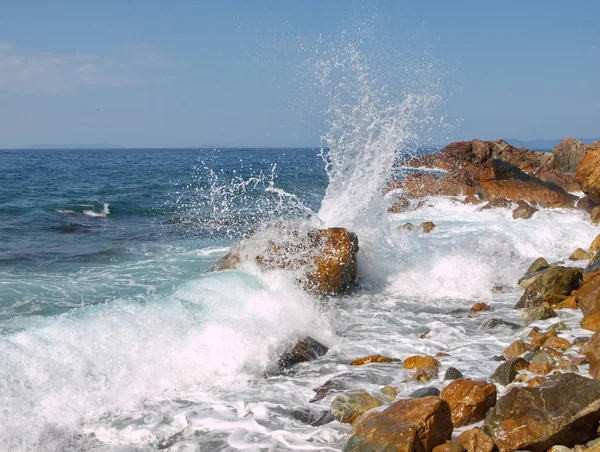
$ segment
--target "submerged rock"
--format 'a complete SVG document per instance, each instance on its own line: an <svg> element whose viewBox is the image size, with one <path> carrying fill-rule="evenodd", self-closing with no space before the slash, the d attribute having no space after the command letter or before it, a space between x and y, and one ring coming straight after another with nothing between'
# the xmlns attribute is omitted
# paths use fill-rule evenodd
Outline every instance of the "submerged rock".
<svg viewBox="0 0 600 452"><path fill-rule="evenodd" d="M382 401L376 398L364 390L357 390L355 391L351 391L338 395L333 401L330 408L330 412L333 417L340 422L353 424L359 416L374 408L376 408L382 405Z"/></svg>
<svg viewBox="0 0 600 452"><path fill-rule="evenodd" d="M436 226L433 222L427 221L429 222L425 222L419 225L419 227L423 232L428 233L432 231L432 230L436 228Z"/></svg>
<svg viewBox="0 0 600 452"><path fill-rule="evenodd" d="M519 450L528 450L534 452L542 452L557 444L569 446L583 443L595 437L600 417L600 382L571 373L567 373L548 378L546 382L537 387L520 387L514 388L504 396L500 398L494 408L489 411L484 424L484 429L489 433L500 452Z"/></svg>
<svg viewBox="0 0 600 452"><path fill-rule="evenodd" d="M360 358L354 360L349 363L350 366L358 366L370 363L382 363L397 362L401 362L401 359L386 357L378 354L376 355L371 355L366 357Z"/></svg>
<svg viewBox="0 0 600 452"><path fill-rule="evenodd" d="M296 364L317 359L327 353L328 347L322 344L311 337L309 336L296 343L291 349L282 354L278 361L278 366L280 370L286 369Z"/></svg>
<svg viewBox="0 0 600 452"><path fill-rule="evenodd" d="M569 267L557 266L549 269L528 285L524 294L516 305L516 308L529 308L539 306L543 301L545 295L549 293L568 296L574 290L578 289L582 282L583 277L581 269Z"/></svg>
<svg viewBox="0 0 600 452"><path fill-rule="evenodd" d="M271 231L262 231L244 239L227 255L216 264L215 270L232 269L247 261L255 261L261 267L268 270L281 269L293 272L301 286L309 292L324 295L343 293L350 287L357 274L357 264L356 255L359 249L357 235L343 228L315 229L304 230L290 229L283 228L275 234Z"/></svg>
<svg viewBox="0 0 600 452"><path fill-rule="evenodd" d="M452 415L452 420L454 427L460 427L474 423L483 420L488 409L495 405L497 394L496 385L482 381L476 381L468 379L456 379L441 391L440 397L449 403Z"/></svg>
<svg viewBox="0 0 600 452"><path fill-rule="evenodd" d="M391 451L403 452L422 451L428 451L450 439L453 429L450 409L447 402L437 397L427 397L423 398L399 400L381 412L365 414L354 426L354 434L346 444L343 450L345 452Z"/></svg>
<svg viewBox="0 0 600 452"><path fill-rule="evenodd" d="M513 212L513 219L528 219L532 217L534 213L538 211L538 209L523 201L518 201L517 206Z"/></svg>
<svg viewBox="0 0 600 452"><path fill-rule="evenodd" d="M556 312L552 308L545 306L539 306L527 310L523 312L522 317L524 322L528 324L540 320L544 320L550 318L557 317Z"/></svg>
<svg viewBox="0 0 600 452"><path fill-rule="evenodd" d="M493 318L489 320L482 324L481 329L485 330L489 330L494 329L500 327L505 327L516 330L522 327L515 323L506 321L502 319Z"/></svg>

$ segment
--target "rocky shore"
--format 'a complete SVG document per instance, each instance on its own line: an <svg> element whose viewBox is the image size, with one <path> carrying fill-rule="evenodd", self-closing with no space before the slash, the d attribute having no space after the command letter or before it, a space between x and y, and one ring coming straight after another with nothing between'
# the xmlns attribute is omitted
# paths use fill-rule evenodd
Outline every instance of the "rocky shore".
<svg viewBox="0 0 600 452"><path fill-rule="evenodd" d="M410 373L410 380L423 386L406 397L393 385L383 386L376 392L359 389L347 389L333 381L315 389L314 402L334 394L329 410L316 416L297 411L297 419L316 426L335 421L352 425L352 433L343 450L347 452L387 451L457 451L480 452L528 450L535 452L600 451L600 231L593 243L583 243L561 262L548 262L543 256L533 262L518 283L524 290L514 309L522 310L522 324L510 323L500 318L488 320L481 328L492 328L500 323L515 329L515 341L498 353L496 370L486 379L473 379L453 367L447 367L443 374L444 386L440 389L427 385L432 379L441 377L444 354L399 357L376 355L354 357L349 366L397 366ZM480 209L511 208L515 219L526 220L543 208L583 209L594 224L600 224L600 141L588 146L567 137L550 153L517 149L502 140L452 143L438 153L399 162L399 166L412 169L409 175L390 184L388 188L394 198L389 211L393 213L420 208L432 196L445 196L457 203L481 204ZM259 233L245 239L216 265L217 270L235 268L246 263L269 269L292 271L299 285L309 292L322 296L334 296L351 289L357 274L358 237L343 228L286 231L274 237ZM293 346L279 359L277 371L282 372L301 362L317 360L328 352L328 348L308 336ZM558 320L544 329L528 324L557 317L561 310L579 312L580 327L590 332L586 336L572 337L568 324ZM481 301L471 307L469 315L474 317L493 308ZM419 225L423 232L431 232L436 225L427 222ZM411 229L410 223L400 228Z"/></svg>

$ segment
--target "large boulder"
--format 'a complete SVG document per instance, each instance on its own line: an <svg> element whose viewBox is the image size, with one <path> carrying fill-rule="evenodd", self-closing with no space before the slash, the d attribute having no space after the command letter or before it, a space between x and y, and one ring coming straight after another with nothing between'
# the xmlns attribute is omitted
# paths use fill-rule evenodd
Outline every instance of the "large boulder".
<svg viewBox="0 0 600 452"><path fill-rule="evenodd" d="M474 423L484 419L488 409L495 405L497 396L497 390L495 385L484 381L476 381L468 379L456 379L441 391L440 397L448 402L452 413L452 420L454 427L460 427Z"/></svg>
<svg viewBox="0 0 600 452"><path fill-rule="evenodd" d="M357 262L356 255L359 249L357 235L343 228L313 229L301 230L282 226L280 230L261 231L244 239L227 255L216 264L215 270L233 269L248 261L254 261L262 268L267 270L282 269L292 272L302 287L310 292L322 295L340 294L346 291L355 279L357 274Z"/></svg>
<svg viewBox="0 0 600 452"><path fill-rule="evenodd" d="M354 434L345 445L343 452L393 451L398 452L429 452L435 447L444 443L451 438L453 428L450 407L443 399L431 396L422 398L399 400L381 412L375 412L367 413L353 425Z"/></svg>
<svg viewBox="0 0 600 452"><path fill-rule="evenodd" d="M596 332L584 345L580 351L586 356L589 364L589 373L592 378L596 379L600 379L600 332Z"/></svg>
<svg viewBox="0 0 600 452"><path fill-rule="evenodd" d="M554 147L553 151L554 157L554 165L556 169L565 173L575 173L579 165L586 153L586 146L581 142L572 137L567 137L562 139L560 143Z"/></svg>
<svg viewBox="0 0 600 452"><path fill-rule="evenodd" d="M541 275L528 285L522 297L516 305L516 308L530 308L539 306L544 301L544 297L548 294L564 295L566 296L571 295L571 292L579 288L582 282L583 276L581 269L571 267L557 266L551 268Z"/></svg>
<svg viewBox="0 0 600 452"><path fill-rule="evenodd" d="M505 198L512 201L525 201L531 204L535 204L547 208L569 208L573 206L577 198L564 191L555 189L544 184L537 180L525 180L507 179L502 180L476 181L473 185L481 199L488 200L492 200L500 198Z"/></svg>
<svg viewBox="0 0 600 452"><path fill-rule="evenodd" d="M600 147L589 149L578 167L576 174L576 178L582 191L591 198L591 199L596 205L600 204Z"/></svg>
<svg viewBox="0 0 600 452"><path fill-rule="evenodd" d="M519 450L528 450L532 452L542 452L557 444L568 446L584 443L595 437L600 417L600 382L571 373L566 373L551 377L538 387L516 387L499 399L495 407L489 411L484 424L484 430L490 435L500 452Z"/></svg>

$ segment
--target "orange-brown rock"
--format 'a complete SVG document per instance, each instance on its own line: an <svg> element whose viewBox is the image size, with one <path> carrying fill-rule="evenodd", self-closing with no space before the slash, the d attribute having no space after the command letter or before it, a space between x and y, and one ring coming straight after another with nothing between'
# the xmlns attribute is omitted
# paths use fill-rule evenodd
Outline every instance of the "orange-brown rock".
<svg viewBox="0 0 600 452"><path fill-rule="evenodd" d="M594 256L590 252L586 251L581 248L578 248L573 252L569 258L569 259L574 261L583 260L588 260L592 258Z"/></svg>
<svg viewBox="0 0 600 452"><path fill-rule="evenodd" d="M497 390L494 384L483 381L475 381L468 379L458 379L453 381L441 391L440 397L448 402L452 413L452 422L455 427L459 427L483 420L488 409L496 404Z"/></svg>
<svg viewBox="0 0 600 452"><path fill-rule="evenodd" d="M449 176L441 177L430 174L415 173L406 177L402 182L403 193L413 198L417 199L432 196L453 196L476 195L476 190L472 187L463 179L456 179Z"/></svg>
<svg viewBox="0 0 600 452"><path fill-rule="evenodd" d="M528 332L527 338L531 338L539 336L541 333L541 329L538 327L533 327L529 333Z"/></svg>
<svg viewBox="0 0 600 452"><path fill-rule="evenodd" d="M563 338L554 336L556 337L550 337L543 343L543 347L550 348L556 350L565 350L570 348L571 347L571 343L567 340Z"/></svg>
<svg viewBox="0 0 600 452"><path fill-rule="evenodd" d="M600 206L596 206L598 207L594 207L590 213L590 221L595 224L600 224Z"/></svg>
<svg viewBox="0 0 600 452"><path fill-rule="evenodd" d="M495 445L492 439L478 427L472 429L464 432L459 436L458 440L467 452L491 452L495 450Z"/></svg>
<svg viewBox="0 0 600 452"><path fill-rule="evenodd" d="M595 331L600 331L600 306L597 307L586 313L580 322L580 326L586 330Z"/></svg>
<svg viewBox="0 0 600 452"><path fill-rule="evenodd" d="M585 355L588 361L589 365L589 373L593 378L598 379L600 378L600 332L596 332L583 346L580 352Z"/></svg>
<svg viewBox="0 0 600 452"><path fill-rule="evenodd" d="M350 362L349 365L354 366L358 366L370 363L381 363L398 362L402 361L400 359L387 357L381 355L375 354L377 355L372 355L365 357L356 359Z"/></svg>
<svg viewBox="0 0 600 452"><path fill-rule="evenodd" d="M414 227L414 224L409 222L406 223L402 225L397 228L399 230L405 230L412 231Z"/></svg>
<svg viewBox="0 0 600 452"><path fill-rule="evenodd" d="M405 369L421 369L435 367L439 367L440 363L434 357L429 355L424 356L420 356L412 356L405 359L403 364Z"/></svg>
<svg viewBox="0 0 600 452"><path fill-rule="evenodd" d="M527 381L527 385L530 387L536 387L542 384L546 381L546 378L538 375L533 377Z"/></svg>
<svg viewBox="0 0 600 452"><path fill-rule="evenodd" d="M517 340L509 345L504 351L504 355L509 359L517 357L522 355L528 351L532 348L530 344L527 344L520 340Z"/></svg>
<svg viewBox="0 0 600 452"><path fill-rule="evenodd" d="M542 452L557 444L571 447L577 444L582 444L597 436L596 430L600 419L600 382L572 373L565 373L548 378L546 382L537 387L516 387L498 400L496 405L489 411L483 428L492 438L500 452L506 452L518 450L528 450L532 452Z"/></svg>
<svg viewBox="0 0 600 452"><path fill-rule="evenodd" d="M427 221L429 222L425 222L419 225L419 227L423 232L428 233L432 231L432 230L436 228L436 226L433 222Z"/></svg>
<svg viewBox="0 0 600 452"><path fill-rule="evenodd" d="M483 302L477 302L479 303L475 303L471 308L471 311L474 312L490 311L491 308L490 307L487 303Z"/></svg>
<svg viewBox="0 0 600 452"><path fill-rule="evenodd" d="M598 235L592 242L589 247L588 250L590 253L594 253L594 254L600 251L600 235Z"/></svg>
<svg viewBox="0 0 600 452"><path fill-rule="evenodd" d="M530 372L534 374L541 375L546 375L554 369L553 365L549 363L545 363L541 364L530 364L527 369Z"/></svg>
<svg viewBox="0 0 600 452"><path fill-rule="evenodd" d="M556 331L549 331L547 332L541 333L535 336L531 337L531 345L534 346L541 346L551 337L557 336L557 335Z"/></svg>
<svg viewBox="0 0 600 452"><path fill-rule="evenodd" d="M554 306L554 309L571 309L575 310L580 308L579 307L575 296L570 296L558 304Z"/></svg>
<svg viewBox="0 0 600 452"><path fill-rule="evenodd" d="M596 275L596 276L584 282L582 286L573 293L581 310L585 314L593 310L600 305L600 275Z"/></svg>
<svg viewBox="0 0 600 452"><path fill-rule="evenodd" d="M561 192L548 187L541 183L529 180L522 180L506 179L508 180L477 181L473 185L480 197L486 200L491 200L501 198L505 198L512 201L525 201L531 204L535 204L547 208L572 207L576 199L575 197L565 192Z"/></svg>
<svg viewBox="0 0 600 452"><path fill-rule="evenodd" d="M381 412L373 413L368 413L359 419L353 426L354 434L346 444L343 450L347 452L359 452L381 450L403 452L427 452L450 439L453 429L450 408L447 402L437 397L430 396L422 398L401 400L396 402Z"/></svg>
<svg viewBox="0 0 600 452"><path fill-rule="evenodd" d="M465 450L462 445L458 442L449 440L442 444L433 448L431 452L464 452Z"/></svg>
<svg viewBox="0 0 600 452"><path fill-rule="evenodd" d="M600 149L589 149L578 167L576 174L576 179L583 192L590 197L595 204L600 204Z"/></svg>

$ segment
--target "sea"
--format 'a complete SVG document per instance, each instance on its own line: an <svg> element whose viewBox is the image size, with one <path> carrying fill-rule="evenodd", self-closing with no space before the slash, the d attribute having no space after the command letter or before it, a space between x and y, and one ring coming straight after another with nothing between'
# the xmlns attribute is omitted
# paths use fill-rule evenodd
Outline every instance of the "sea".
<svg viewBox="0 0 600 452"><path fill-rule="evenodd" d="M319 66L327 76L341 68L344 72L339 83L324 83L330 90L327 130L320 149L108 149L0 150L0 451L292 451L341 451L351 434L350 425L326 419L332 400L344 391L363 389L383 399L382 387L393 386L401 399L422 387L444 388L444 371L453 366L468 378L489 379L505 346L529 332L514 306L523 292L517 282L534 259L542 256L551 262L566 261L575 248L586 248L599 232L583 212L572 209L539 210L530 220L514 220L509 208L483 210L455 199L431 198L395 215L386 211L398 194L384 190L391 180L405 175L402 158L420 153L435 116L430 112L438 97L425 90L401 90L400 96L385 96L352 45L341 50L342 58ZM358 274L355 286L346 295L318 297L301 290L292 274L245 265L235 270L212 271L214 264L242 238L254 233L279 237L282 228L344 226L359 235ZM350 360L374 354L403 359L415 354L439 355L440 375L422 385L398 362L349 367ZM330 348L323 357L274 373L277 358L297 341L309 336ZM567 339L588 334L578 328L580 313L563 309L557 318L535 323L543 328L559 320L573 328L563 334ZM487 302L493 310L473 315L469 308L476 302ZM429 234L417 227L427 220L437 225ZM315 390L325 385L331 391L318 400ZM487 329L492 318L507 322ZM410 230L400 227L408 222L418 226Z"/></svg>

